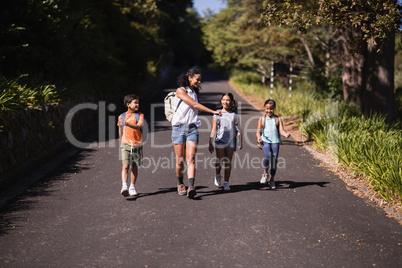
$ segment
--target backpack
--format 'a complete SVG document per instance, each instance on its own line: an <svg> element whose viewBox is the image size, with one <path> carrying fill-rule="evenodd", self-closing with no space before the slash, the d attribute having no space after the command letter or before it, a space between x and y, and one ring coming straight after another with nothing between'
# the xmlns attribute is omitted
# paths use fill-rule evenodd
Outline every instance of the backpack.
<svg viewBox="0 0 402 268"><path fill-rule="evenodd" d="M174 110L174 107L176 99L176 92L171 92L167 94L167 95L164 99L164 108L166 119L170 122L172 121L174 114L177 110L182 101L180 98L179 102Z"/></svg>

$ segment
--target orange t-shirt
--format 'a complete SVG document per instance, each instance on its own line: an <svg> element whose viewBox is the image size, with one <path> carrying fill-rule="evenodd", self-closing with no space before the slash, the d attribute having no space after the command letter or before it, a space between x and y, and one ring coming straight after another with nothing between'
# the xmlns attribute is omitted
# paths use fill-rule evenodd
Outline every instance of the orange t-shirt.
<svg viewBox="0 0 402 268"><path fill-rule="evenodd" d="M141 130L137 129L134 129L128 126L124 126L123 123L122 115L119 116L118 124L116 124L120 127L123 126L123 130L121 140L122 143L134 146L141 146L142 144L142 135ZM135 125L138 123L135 118L135 113L127 113L127 111L123 120L131 124ZM141 113L139 113L139 121L143 120L145 116Z"/></svg>

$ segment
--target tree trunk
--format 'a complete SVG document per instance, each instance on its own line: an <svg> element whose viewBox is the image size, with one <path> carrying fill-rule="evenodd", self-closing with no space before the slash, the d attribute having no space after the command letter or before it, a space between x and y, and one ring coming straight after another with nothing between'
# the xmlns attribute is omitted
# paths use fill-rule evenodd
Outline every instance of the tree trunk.
<svg viewBox="0 0 402 268"><path fill-rule="evenodd" d="M315 66L315 63L312 52L311 52L310 48L307 43L306 43L304 38L302 34L299 31L299 38L301 41L305 49L310 63L312 68L316 67Z"/></svg>
<svg viewBox="0 0 402 268"><path fill-rule="evenodd" d="M344 99L348 103L359 105L364 116L366 117L375 112L386 115L389 120L394 120L395 99L394 94L394 73L395 39L391 38L383 41L383 45L378 52L378 46L371 44L364 45L356 54L356 50L351 41L353 36L350 28L346 26L340 31L341 35L340 39L342 51L342 76ZM354 30L353 34L357 33Z"/></svg>
<svg viewBox="0 0 402 268"><path fill-rule="evenodd" d="M340 40L342 52L342 56L341 60L342 64L342 77L343 87L344 101L361 106L362 104L362 100L364 84L364 72L363 72L365 64L365 50L358 54L354 53L354 49L351 42L353 35L350 27L346 27L342 28L340 32Z"/></svg>
<svg viewBox="0 0 402 268"><path fill-rule="evenodd" d="M384 40L382 46L378 52L378 46L371 44L368 45L367 53L366 74L366 84L365 89L363 92L363 96L362 111L365 116L369 116L373 112L377 112L386 115L388 120L393 120L395 115L394 75L395 47L395 37L391 37L391 38Z"/></svg>

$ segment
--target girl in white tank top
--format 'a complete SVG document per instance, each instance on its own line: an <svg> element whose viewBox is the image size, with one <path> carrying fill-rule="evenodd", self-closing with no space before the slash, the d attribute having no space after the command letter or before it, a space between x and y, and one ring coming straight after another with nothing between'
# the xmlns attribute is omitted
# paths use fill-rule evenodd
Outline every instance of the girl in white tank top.
<svg viewBox="0 0 402 268"><path fill-rule="evenodd" d="M218 105L218 109L221 108L222 116L216 115L213 116L213 122L210 137L209 150L212 154L215 148L217 160L215 167L215 171L214 184L219 187L221 186L221 169L224 168L224 175L223 190L230 191L229 181L232 165L232 159L234 152L238 147L239 151L242 147L242 143L239 119L237 115L237 106L233 96L230 92L222 95L222 97Z"/></svg>

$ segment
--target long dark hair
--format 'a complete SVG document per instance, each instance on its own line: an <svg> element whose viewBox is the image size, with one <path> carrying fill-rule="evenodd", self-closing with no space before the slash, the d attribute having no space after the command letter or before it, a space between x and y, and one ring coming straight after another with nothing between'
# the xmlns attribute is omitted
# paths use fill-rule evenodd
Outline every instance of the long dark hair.
<svg viewBox="0 0 402 268"><path fill-rule="evenodd" d="M223 107L221 102L224 96L228 96L230 98L231 102L231 104L229 108L229 111L237 113L237 103L234 99L234 97L232 93L224 93L221 98L217 106L217 109L222 109Z"/></svg>
<svg viewBox="0 0 402 268"><path fill-rule="evenodd" d="M180 74L177 79L178 85L180 87L184 87L184 88L190 85L189 80L188 78L198 74L202 75L201 74L201 73L198 69L194 68L191 68L185 73ZM194 90L197 95L198 95L200 90L201 90L201 85L197 86L199 87L194 87Z"/></svg>

